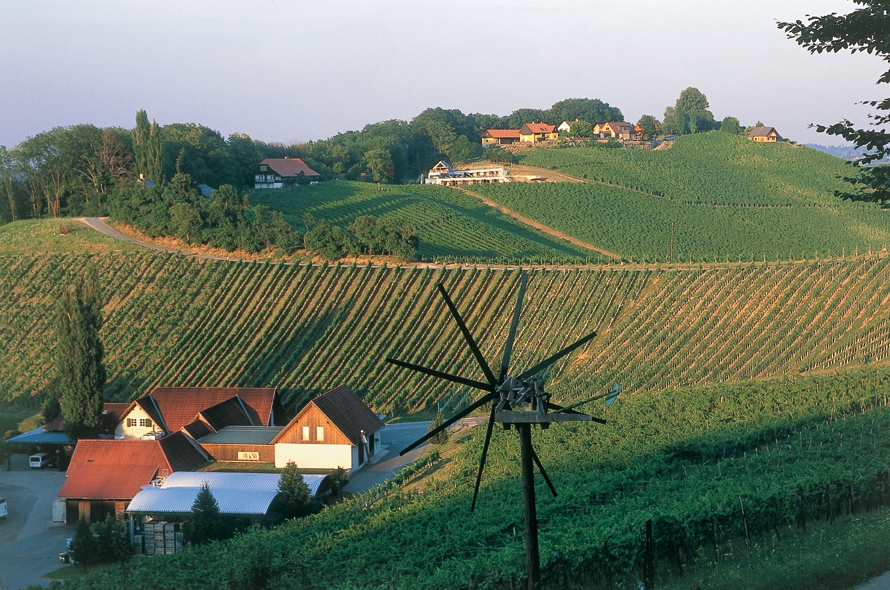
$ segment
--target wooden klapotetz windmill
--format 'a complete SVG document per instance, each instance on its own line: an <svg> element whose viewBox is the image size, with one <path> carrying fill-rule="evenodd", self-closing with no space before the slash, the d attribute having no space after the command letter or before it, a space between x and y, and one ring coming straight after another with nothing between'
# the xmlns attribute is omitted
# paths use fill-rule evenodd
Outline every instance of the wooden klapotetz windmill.
<svg viewBox="0 0 890 590"><path fill-rule="evenodd" d="M543 430L553 422L592 421L605 424L604 420L578 412L574 408L604 397L607 405L612 405L621 389L618 384L610 392L598 395L567 407L563 407L551 402L549 396L544 390L544 379L537 375L560 359L587 343L597 335L595 331L516 376L508 375L514 340L521 312L527 279L524 273L521 277L517 301L499 372L496 377L486 362L466 325L443 285L437 286L483 373L487 382L469 379L392 358L385 359L390 363L487 392L480 399L461 410L441 425L401 451L403 455L471 413L487 404L491 406L471 507L471 513L475 506L494 423L499 421L507 430L513 425L519 433L521 453L521 473L523 494L528 582L528 589L537 589L540 582L540 572L533 463L537 466L552 494L556 497L556 491L532 445L531 438L531 427L538 424Z"/></svg>

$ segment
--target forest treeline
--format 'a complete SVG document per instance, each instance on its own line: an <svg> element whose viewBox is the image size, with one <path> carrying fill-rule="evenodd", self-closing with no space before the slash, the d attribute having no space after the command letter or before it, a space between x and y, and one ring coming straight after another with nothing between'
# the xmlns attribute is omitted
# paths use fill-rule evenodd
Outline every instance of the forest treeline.
<svg viewBox="0 0 890 590"><path fill-rule="evenodd" d="M134 129L114 127L101 128L88 124L54 128L29 138L10 149L0 145L0 223L28 218L106 214L119 186L132 187L141 175L161 187L180 172L189 176L193 186L205 184L215 188L228 184L240 190L252 188L256 166L264 157L301 157L326 180L342 176L348 179L362 178L378 182L403 182L416 178L443 157L462 163L481 155L480 135L488 128L518 127L528 121L558 122L577 119L595 121L622 120L621 111L597 99L569 99L554 104L549 110L519 109L507 116L462 113L455 109L429 108L410 121L395 120L369 124L361 130L340 133L328 139L288 145L258 141L240 132L227 136L197 123L156 124L142 111L138 112Z"/></svg>

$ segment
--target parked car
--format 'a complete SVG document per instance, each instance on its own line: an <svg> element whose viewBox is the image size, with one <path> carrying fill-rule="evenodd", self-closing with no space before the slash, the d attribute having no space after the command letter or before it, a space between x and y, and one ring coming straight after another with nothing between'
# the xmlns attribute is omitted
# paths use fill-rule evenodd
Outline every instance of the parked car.
<svg viewBox="0 0 890 590"><path fill-rule="evenodd" d="M50 462L50 455L47 453L37 453L30 456L29 459L29 464L31 468L41 469L41 468L49 466Z"/></svg>

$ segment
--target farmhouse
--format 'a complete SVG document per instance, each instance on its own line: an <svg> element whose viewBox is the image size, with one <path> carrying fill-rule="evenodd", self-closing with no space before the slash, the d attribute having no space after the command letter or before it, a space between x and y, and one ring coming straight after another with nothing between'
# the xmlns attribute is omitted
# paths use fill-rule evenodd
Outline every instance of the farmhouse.
<svg viewBox="0 0 890 590"><path fill-rule="evenodd" d="M776 142L782 138L775 129L774 127L757 126L753 128L748 135L748 139L757 142Z"/></svg>
<svg viewBox="0 0 890 590"><path fill-rule="evenodd" d="M568 133L570 132L572 123L571 123L567 121L563 121L557 128L557 131L561 133ZM579 119L575 119L576 123Z"/></svg>
<svg viewBox="0 0 890 590"><path fill-rule="evenodd" d="M155 438L183 430L195 439L228 426L276 426L276 416L283 416L283 411L275 388L264 388L160 387L155 389L149 394L132 402L122 414L120 422L114 432L116 439Z"/></svg>
<svg viewBox="0 0 890 590"><path fill-rule="evenodd" d="M122 516L128 504L143 486L177 471L191 470L207 461L208 457L195 442L182 433L176 433L159 440L120 440L82 439L77 445L66 473L66 480L57 496L65 500L67 521L72 522L82 517L92 522L102 521L107 514Z"/></svg>
<svg viewBox="0 0 890 590"><path fill-rule="evenodd" d="M384 425L377 415L346 385L340 386L310 401L272 441L275 446L275 466L282 469L290 459L303 469L334 469L341 467L354 472L375 455L379 447L379 431Z"/></svg>
<svg viewBox="0 0 890 590"><path fill-rule="evenodd" d="M260 162L255 172L255 189L268 188L281 188L292 187L304 180L317 181L320 177L319 173L313 170L300 158L285 158L266 158Z"/></svg>
<svg viewBox="0 0 890 590"><path fill-rule="evenodd" d="M435 184L445 186L457 186L467 184L484 184L509 182L506 169L502 167L496 167L475 169L455 170L447 161L441 160L429 172L425 180L425 184Z"/></svg>
<svg viewBox="0 0 890 590"><path fill-rule="evenodd" d="M527 123L520 129L519 133L521 142L532 143L548 140L557 140L559 136L556 126L544 123Z"/></svg>
<svg viewBox="0 0 890 590"><path fill-rule="evenodd" d="M488 129L481 135L481 141L483 146L490 145L507 145L520 141L520 129Z"/></svg>
<svg viewBox="0 0 890 590"><path fill-rule="evenodd" d="M631 140L635 140L638 136L634 126L627 122L608 122L595 125L593 131L594 136L601 138L605 138L610 137L626 141Z"/></svg>

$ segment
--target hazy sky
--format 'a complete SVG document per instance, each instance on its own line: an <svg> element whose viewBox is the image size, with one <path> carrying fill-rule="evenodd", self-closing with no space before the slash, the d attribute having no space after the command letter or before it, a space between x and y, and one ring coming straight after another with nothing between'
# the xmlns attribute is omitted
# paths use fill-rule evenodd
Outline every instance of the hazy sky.
<svg viewBox="0 0 890 590"><path fill-rule="evenodd" d="M811 55L783 35L774 22L833 12L850 12L855 6L846 0L665 0L430 1L384 0L304 2L279 0L229 1L108 1L2 0L0 7L0 144L10 146L54 126L84 123L131 128L140 107L161 124L195 121L226 134L239 131L266 142L319 139L389 118L409 120L428 107L456 108L464 112L507 114L518 108L546 108L563 98L597 98L620 108L629 122L649 113L660 119L684 88L694 86L706 94L715 117L736 116L744 124L762 123L775 126L783 136L803 142L840 143L807 128L809 123L833 123L845 117L865 125L865 109L856 102L890 96L890 87L874 85L886 64L869 54Z"/></svg>

